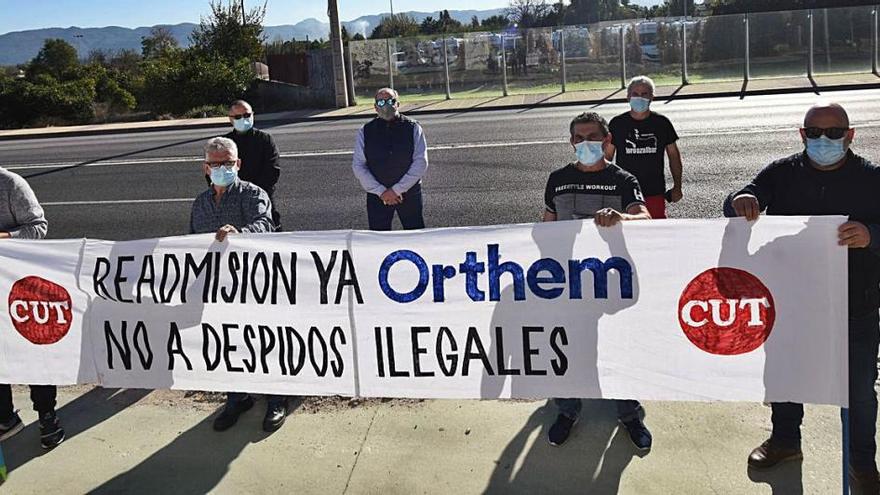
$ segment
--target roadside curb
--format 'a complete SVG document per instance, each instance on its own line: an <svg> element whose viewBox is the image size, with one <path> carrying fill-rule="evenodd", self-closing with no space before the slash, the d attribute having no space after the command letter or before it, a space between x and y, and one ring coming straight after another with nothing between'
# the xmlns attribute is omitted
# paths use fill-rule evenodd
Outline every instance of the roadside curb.
<svg viewBox="0 0 880 495"><path fill-rule="evenodd" d="M816 93L852 90L880 89L880 80L875 83L843 84L839 85L786 88L775 88L708 93L676 94L678 90L671 95L655 97L655 101L691 100L695 99L776 95L781 94ZM229 125L214 123L170 125L162 127L126 128L74 130L67 132L40 132L19 136L0 136L0 142L5 141L121 134L210 129L225 129ZM415 110L405 113L410 116L423 115L452 114L527 109L551 108L584 105L599 105L627 102L625 97L593 99L585 100L503 105L482 107L478 106L453 109L443 109ZM367 119L371 115L351 114L349 115L305 117L278 119L260 120L262 127L271 127L288 124L308 122L326 122Z"/></svg>

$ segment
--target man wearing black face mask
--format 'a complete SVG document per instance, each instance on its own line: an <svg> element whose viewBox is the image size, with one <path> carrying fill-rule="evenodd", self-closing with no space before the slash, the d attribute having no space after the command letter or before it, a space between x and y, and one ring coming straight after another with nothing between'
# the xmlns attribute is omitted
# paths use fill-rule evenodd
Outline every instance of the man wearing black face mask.
<svg viewBox="0 0 880 495"><path fill-rule="evenodd" d="M844 109L838 104L820 104L812 107L807 113L800 133L806 150L772 163L762 170L750 185L729 196L725 204L725 215L756 220L763 209L770 215L846 215L850 219L839 228L839 245L849 247L849 382L851 457L849 469L854 488L860 493L880 493L880 480L877 473L875 436L878 405L874 385L878 375L877 362L880 327L878 312L880 305L880 168L849 150L854 134ZM772 408L773 431L770 438L751 452L749 466L756 469L770 468L784 461L802 458L800 428L803 417L803 405L794 403L773 403Z"/></svg>
<svg viewBox="0 0 880 495"><path fill-rule="evenodd" d="M396 211L404 230L424 228L422 208L421 181L428 167L426 139L419 123L399 114L398 92L390 88L383 88L376 93L375 108L378 116L358 131L352 166L354 174L367 194L367 213L370 230L389 231Z"/></svg>

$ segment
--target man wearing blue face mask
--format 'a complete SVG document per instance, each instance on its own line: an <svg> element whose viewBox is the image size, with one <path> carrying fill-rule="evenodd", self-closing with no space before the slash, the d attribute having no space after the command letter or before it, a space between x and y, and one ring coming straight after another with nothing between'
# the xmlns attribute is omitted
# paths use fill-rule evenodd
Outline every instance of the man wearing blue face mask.
<svg viewBox="0 0 880 495"><path fill-rule="evenodd" d="M877 362L880 327L878 312L880 305L880 177L880 168L849 150L854 134L845 111L839 104L820 104L812 107L807 113L800 134L805 146L804 151L771 163L746 187L728 197L724 206L726 216L739 216L755 221L764 210L771 215L845 215L850 219L839 228L839 245L848 247L849 355L850 478L857 493L880 493L880 481L877 470L875 437L878 405L874 385L878 375ZM802 459L800 427L804 413L802 404L775 402L772 406L772 433L769 439L752 451L748 461L749 466L756 469L770 468L784 461Z"/></svg>
<svg viewBox="0 0 880 495"><path fill-rule="evenodd" d="M647 207L653 219L666 219L666 201L677 202L682 199L682 163L680 151L677 146L678 136L673 125L668 118L649 109L654 97L654 83L649 77L639 76L631 80L627 89L627 96L630 106L630 110L613 118L609 125L611 133L614 137L608 149L608 160L612 159L616 153L615 163L635 176L641 185ZM668 158L669 166L673 181L673 187L667 191L664 167L664 156Z"/></svg>
<svg viewBox="0 0 880 495"><path fill-rule="evenodd" d="M583 113L570 122L570 143L575 152L577 161L551 173L545 189L545 209L542 221L556 221L592 218L601 227L610 227L621 221L650 219L637 179L614 164L607 161L605 152L613 138L605 120L596 113ZM628 433L634 445L642 452L650 450L653 438L641 418L641 405L636 400L616 400L619 420ZM548 432L548 441L555 446L560 446L566 441L578 419L582 406L581 400L576 398L554 399L560 413Z"/></svg>
<svg viewBox="0 0 880 495"><path fill-rule="evenodd" d="M250 104L243 100L236 100L229 106L229 118L234 130L225 136L235 142L238 147L239 157L241 161L240 178L258 186L268 193L273 205L272 216L277 231L281 230L281 217L275 205L275 190L280 174L280 156L279 151L271 135L254 127L255 114Z"/></svg>
<svg viewBox="0 0 880 495"><path fill-rule="evenodd" d="M271 216L271 202L267 193L259 187L239 178L240 163L236 142L224 137L209 139L205 147L205 161L202 171L212 180L211 188L198 196L192 206L190 233L215 233L216 240L222 242L231 234L244 233L265 233L273 231L274 225ZM236 423L240 415L252 407L255 401L250 395L242 393L228 393L226 404L212 425L216 431L224 431ZM264 431L271 432L277 430L285 421L288 404L287 397L270 395L267 399L267 409L263 424Z"/></svg>

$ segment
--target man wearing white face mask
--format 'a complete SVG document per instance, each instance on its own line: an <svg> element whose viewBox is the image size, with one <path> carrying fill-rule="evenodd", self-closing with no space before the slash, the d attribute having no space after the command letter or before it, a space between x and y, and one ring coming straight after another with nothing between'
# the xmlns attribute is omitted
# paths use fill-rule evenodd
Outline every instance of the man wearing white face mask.
<svg viewBox="0 0 880 495"><path fill-rule="evenodd" d="M631 80L627 89L627 96L630 106L630 110L613 118L609 125L613 138L611 145L607 149L607 157L610 161L616 153L615 163L625 170L631 173L637 178L645 196L645 201L652 218L659 219L666 218L666 201L677 202L682 199L682 163L680 151L677 146L678 136L673 125L668 118L649 109L654 97L654 83L649 77L639 76ZM673 187L667 191L664 167L664 156L668 158L669 166L673 181Z"/></svg>
<svg viewBox="0 0 880 495"><path fill-rule="evenodd" d="M591 218L601 227L610 227L622 221L651 219L639 186L635 177L614 164L607 161L605 152L612 139L612 135L605 120L596 113L583 113L570 122L570 143L576 153L577 161L551 173L545 189L545 209L542 221L556 221ZM652 436L640 417L641 405L636 400L616 400L618 416L634 445L641 451L646 452L652 447ZM578 419L582 404L579 398L554 399L560 413L548 432L548 441L558 447L566 441Z"/></svg>
<svg viewBox="0 0 880 495"><path fill-rule="evenodd" d="M271 135L254 127L255 114L250 104L243 100L236 100L229 106L229 118L234 130L225 136L236 143L241 161L240 178L258 186L268 193L269 197L273 204L272 217L277 231L281 231L281 217L275 206L275 190L280 174L280 158L279 151Z"/></svg>
<svg viewBox="0 0 880 495"><path fill-rule="evenodd" d="M880 168L849 150L854 134L844 109L839 104L818 104L807 112L800 134L806 150L774 162L764 168L748 186L729 196L724 205L726 216L739 216L755 221L763 210L772 215L845 215L850 219L839 228L839 245L848 247L849 346L850 476L856 493L880 493L880 481L877 470L875 437L878 405L874 385L878 375L877 362L880 327L878 312L880 305L880 177ZM772 406L772 433L769 439L751 452L748 462L750 467L758 469L770 468L782 462L802 459L800 427L804 413L802 404L775 402Z"/></svg>
<svg viewBox="0 0 880 495"><path fill-rule="evenodd" d="M224 242L229 234L273 232L274 226L271 216L271 202L267 193L259 187L239 178L240 160L235 142L225 137L215 137L206 142L203 172L212 180L211 188L198 196L192 206L190 233L214 233L217 241ZM241 414L250 409L254 403L254 399L246 393L229 393L223 410L215 419L213 426L216 431L223 431L233 426ZM264 431L275 431L284 423L287 413L287 397L270 395L267 399L267 409L263 424Z"/></svg>

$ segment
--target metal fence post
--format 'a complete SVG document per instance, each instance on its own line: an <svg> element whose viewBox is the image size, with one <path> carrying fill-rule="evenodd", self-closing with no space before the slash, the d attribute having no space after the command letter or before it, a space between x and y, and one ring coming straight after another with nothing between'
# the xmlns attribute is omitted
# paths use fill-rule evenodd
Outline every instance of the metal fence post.
<svg viewBox="0 0 880 495"><path fill-rule="evenodd" d="M747 12L743 17L744 33L744 82L748 82L750 79L750 27L749 16Z"/></svg>
<svg viewBox="0 0 880 495"><path fill-rule="evenodd" d="M445 84L446 98L447 100L451 99L450 79L449 72L448 52L447 39L445 36L443 39L443 54L444 68Z"/></svg>
<svg viewBox="0 0 880 495"><path fill-rule="evenodd" d="M871 52L872 62L872 73L880 78L880 73L878 73L878 9L879 7L875 5L872 11L871 30L871 44L872 48Z"/></svg>
<svg viewBox="0 0 880 495"><path fill-rule="evenodd" d="M682 81L682 85L686 85L689 84L687 68L687 36L686 32L687 28L686 21L687 23L687 0L683 1L684 15L682 19L682 34L681 38L682 42L681 73Z"/></svg>
<svg viewBox="0 0 880 495"><path fill-rule="evenodd" d="M386 42L388 66L389 88L394 89L394 77L393 73L394 65L392 57L392 50L390 40L386 37Z"/></svg>
<svg viewBox="0 0 880 495"><path fill-rule="evenodd" d="M565 32L563 27L560 31L560 40L561 62L561 92L564 93L566 92L567 75L566 74L566 60L565 37Z"/></svg>
<svg viewBox="0 0 880 495"><path fill-rule="evenodd" d="M505 37L503 33L501 36L501 47L502 69L502 82L503 96L507 97L509 94L508 89L507 66L507 58L506 54Z"/></svg>
<svg viewBox="0 0 880 495"><path fill-rule="evenodd" d="M627 84L626 83L626 42L625 44L626 36L626 24L620 26L620 73L621 89L625 89Z"/></svg>
<svg viewBox="0 0 880 495"><path fill-rule="evenodd" d="M808 42L809 46L808 49L807 72L808 78L812 79L814 72L814 34L813 9L809 9L807 14L808 24Z"/></svg>

